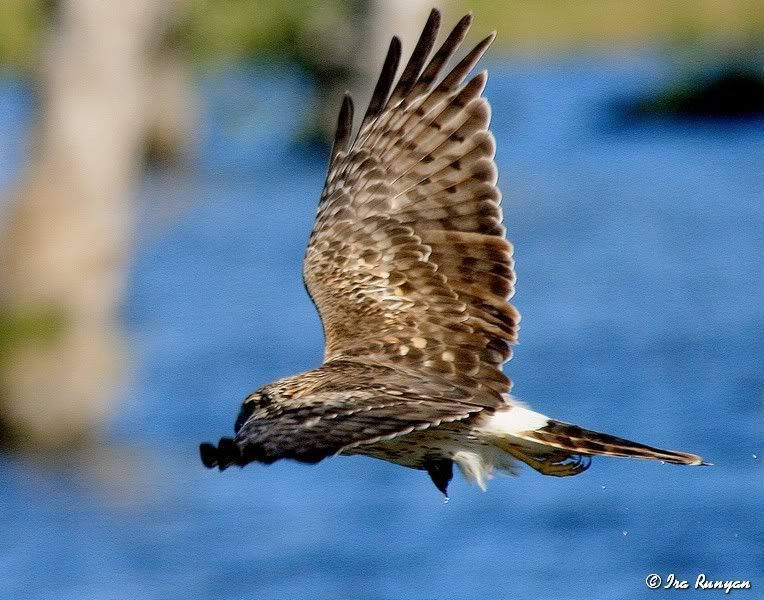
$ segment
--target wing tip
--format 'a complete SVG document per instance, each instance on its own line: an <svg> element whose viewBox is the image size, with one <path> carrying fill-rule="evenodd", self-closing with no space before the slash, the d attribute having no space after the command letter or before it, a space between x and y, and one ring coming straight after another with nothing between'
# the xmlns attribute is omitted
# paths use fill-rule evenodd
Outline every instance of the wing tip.
<svg viewBox="0 0 764 600"><path fill-rule="evenodd" d="M338 116L334 140L330 154L329 169L340 152L346 152L348 148L352 133L354 108L352 98L349 92L345 91Z"/></svg>
<svg viewBox="0 0 764 600"><path fill-rule="evenodd" d="M437 7L433 7L430 12L426 23L425 27L431 27L430 23L433 21L437 22L436 26L437 28L440 24L442 13Z"/></svg>
<svg viewBox="0 0 764 600"><path fill-rule="evenodd" d="M199 451L201 460L204 466L209 469L217 468L222 471L233 465L244 466L248 461L244 460L241 450L233 439L225 437L220 439L217 446L211 443L206 442L199 445Z"/></svg>
<svg viewBox="0 0 764 600"><path fill-rule="evenodd" d="M469 28L472 24L474 20L474 13L471 9L461 17L455 26L454 30L464 29Z"/></svg>
<svg viewBox="0 0 764 600"><path fill-rule="evenodd" d="M475 49L479 51L479 57L492 45L495 40L497 36L497 31L495 30L491 32L479 42L476 44Z"/></svg>
<svg viewBox="0 0 764 600"><path fill-rule="evenodd" d="M216 446L208 442L204 442L199 445L200 458L204 466L209 469L215 468L218 464L218 450Z"/></svg>

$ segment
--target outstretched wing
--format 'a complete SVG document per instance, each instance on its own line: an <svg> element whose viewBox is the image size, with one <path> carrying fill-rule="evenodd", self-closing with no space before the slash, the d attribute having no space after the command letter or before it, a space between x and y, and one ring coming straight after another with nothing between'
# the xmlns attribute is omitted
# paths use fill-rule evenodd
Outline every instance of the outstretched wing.
<svg viewBox="0 0 764 600"><path fill-rule="evenodd" d="M392 89L401 53L400 40L393 38L372 99L356 136L352 139L353 106L347 95L342 106L328 174L304 263L305 284L320 314L326 338L325 361L345 359L392 365L397 369L418 374L427 373L465 389L481 389L485 406L500 406L511 384L500 368L510 356L510 344L516 341L519 314L507 301L513 293L514 277L511 245L505 240L494 156L495 142L489 128L490 108L482 94L488 74L481 72L464 85L463 81L495 37L493 33L478 44L441 80L441 72L463 39L472 21L470 14L462 18L428 62L439 27L440 14L433 10L406 67Z"/></svg>
<svg viewBox="0 0 764 600"><path fill-rule="evenodd" d="M266 463L285 458L314 463L328 456L380 441L390 439L447 422L459 421L470 415L485 410L483 406L474 404L470 392L438 381L423 381L419 378L401 376L399 372L383 366L364 365L342 360L333 363L316 371L324 382L313 388L307 396L286 402L255 402L249 406L235 435L244 457Z"/></svg>
<svg viewBox="0 0 764 600"><path fill-rule="evenodd" d="M485 409L484 404L476 400L472 392L440 380L405 375L395 368L336 359L317 369L275 382L253 393L244 403L235 427L235 439L223 438L218 445L202 444L201 451L205 466L224 469L231 465L244 465L252 461L268 463L285 458L312 463L334 454L351 451L356 447L390 439L444 423L462 420Z"/></svg>

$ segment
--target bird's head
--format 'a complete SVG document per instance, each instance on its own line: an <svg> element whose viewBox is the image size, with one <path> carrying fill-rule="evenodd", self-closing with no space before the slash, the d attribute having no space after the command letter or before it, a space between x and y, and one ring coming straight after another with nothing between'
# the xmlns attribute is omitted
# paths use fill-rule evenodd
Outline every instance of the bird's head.
<svg viewBox="0 0 764 600"><path fill-rule="evenodd" d="M243 444L238 438L238 434L250 418L256 411L264 409L273 402L273 397L265 388L261 388L245 398L235 423L235 431L238 439L221 438L218 444L204 443L200 445L200 451L203 464L209 468L217 467L222 471L232 465L243 466L252 461L263 462L271 462L261 446L251 443Z"/></svg>
<svg viewBox="0 0 764 600"><path fill-rule="evenodd" d="M259 389L246 397L242 404L240 411L236 420L234 429L237 434L249 418L255 411L266 408L273 403L276 390L269 390L266 386Z"/></svg>

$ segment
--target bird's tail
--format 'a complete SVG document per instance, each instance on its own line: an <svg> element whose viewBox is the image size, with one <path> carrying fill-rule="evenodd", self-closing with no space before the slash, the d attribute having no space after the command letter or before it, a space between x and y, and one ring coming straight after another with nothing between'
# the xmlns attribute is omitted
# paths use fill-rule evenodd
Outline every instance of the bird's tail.
<svg viewBox="0 0 764 600"><path fill-rule="evenodd" d="M677 451L657 448L611 435L586 429L576 425L549 419L547 425L535 430L515 433L514 436L526 441L566 451L572 454L611 456L658 460L674 464L695 465L706 464L700 456L693 454Z"/></svg>
<svg viewBox="0 0 764 600"><path fill-rule="evenodd" d="M690 465L707 465L700 456L678 451L661 449L552 419L514 403L505 410L496 412L483 426L484 430L492 434L495 446L508 453L545 475L566 476L579 474L589 467L591 456L609 456L659 460L668 463Z"/></svg>

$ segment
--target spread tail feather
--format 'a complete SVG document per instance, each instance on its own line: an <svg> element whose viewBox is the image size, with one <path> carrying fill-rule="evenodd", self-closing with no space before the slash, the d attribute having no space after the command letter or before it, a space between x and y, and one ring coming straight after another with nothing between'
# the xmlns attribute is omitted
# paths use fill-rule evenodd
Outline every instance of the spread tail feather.
<svg viewBox="0 0 764 600"><path fill-rule="evenodd" d="M709 465L701 457L694 454L657 448L611 435L590 430L571 424L551 419L520 404L514 399L508 399L513 404L505 410L498 411L482 424L483 431L491 435L495 446L527 464L545 475L564 476L575 475L582 472L588 468L591 456L597 455L658 460L669 463L691 465Z"/></svg>
<svg viewBox="0 0 764 600"><path fill-rule="evenodd" d="M549 419L546 425L538 429L515 433L515 436L527 441L532 442L582 455L598 455L660 460L669 463L691 465L707 465L701 457L694 454L657 448L611 435L590 430L571 424Z"/></svg>

